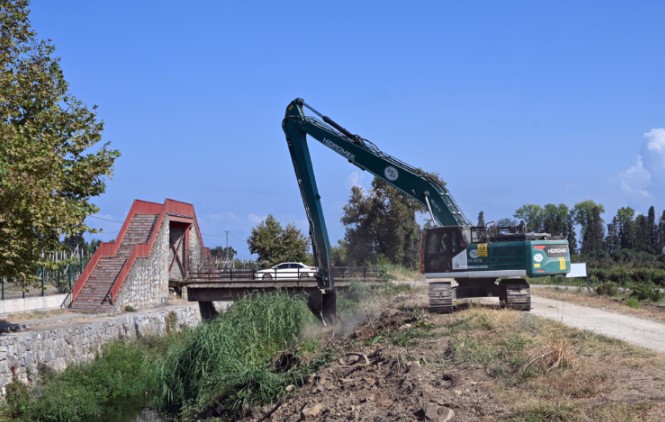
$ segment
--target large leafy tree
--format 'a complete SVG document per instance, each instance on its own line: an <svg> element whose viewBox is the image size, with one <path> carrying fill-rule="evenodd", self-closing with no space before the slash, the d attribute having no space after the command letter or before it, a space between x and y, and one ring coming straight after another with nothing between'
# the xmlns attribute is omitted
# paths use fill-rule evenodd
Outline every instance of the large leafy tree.
<svg viewBox="0 0 665 422"><path fill-rule="evenodd" d="M522 225L523 223L526 227L526 230L530 232L541 232L543 229L543 209L541 206L533 204L526 204L521 207L514 212L514 217L520 220Z"/></svg>
<svg viewBox="0 0 665 422"><path fill-rule="evenodd" d="M415 219L416 212L423 211L422 206L414 200L409 198L381 179L374 178L370 191L366 193L357 187L353 187L349 202L344 208L342 222L346 227L345 237L346 255L347 264L354 265L375 264L383 259L393 263L415 268L418 261L419 249L420 228Z"/></svg>
<svg viewBox="0 0 665 422"><path fill-rule="evenodd" d="M308 253L309 239L298 229L290 222L284 229L278 220L273 215L268 215L266 219L253 228L250 236L247 241L250 252L258 255L258 261L261 266L271 266L284 261L308 261Z"/></svg>
<svg viewBox="0 0 665 422"><path fill-rule="evenodd" d="M30 26L27 0L5 0L0 3L0 276L23 280L32 278L36 265L44 265L43 253L57 249L63 236L76 236L91 229L84 224L85 217L99 210L89 200L105 191L105 176L110 176L114 162L119 153L101 140L103 125L98 119L94 108L86 107L70 93L57 58L53 56L54 46L48 41L39 41Z"/></svg>

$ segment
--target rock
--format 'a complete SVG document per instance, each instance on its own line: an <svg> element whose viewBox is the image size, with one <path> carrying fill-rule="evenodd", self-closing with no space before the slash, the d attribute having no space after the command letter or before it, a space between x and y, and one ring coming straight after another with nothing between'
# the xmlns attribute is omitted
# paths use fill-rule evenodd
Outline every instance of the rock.
<svg viewBox="0 0 665 422"><path fill-rule="evenodd" d="M417 375L420 371L422 367L419 361L414 361L409 363L408 364L409 369L408 372L410 374Z"/></svg>
<svg viewBox="0 0 665 422"><path fill-rule="evenodd" d="M319 403L316 403L312 405L306 405L301 411L301 416L302 420L307 421L307 422L316 420L316 419L324 408L323 404Z"/></svg>
<svg viewBox="0 0 665 422"><path fill-rule="evenodd" d="M290 384L285 387L285 391L288 392L294 391L296 387L294 385Z"/></svg>
<svg viewBox="0 0 665 422"><path fill-rule="evenodd" d="M452 420L454 416L454 411L449 408L444 406L440 406L435 403L429 403L424 409L425 420L429 421L440 422L448 422Z"/></svg>
<svg viewBox="0 0 665 422"><path fill-rule="evenodd" d="M408 323L406 323L398 328L399 331L402 331L413 327L413 325Z"/></svg>

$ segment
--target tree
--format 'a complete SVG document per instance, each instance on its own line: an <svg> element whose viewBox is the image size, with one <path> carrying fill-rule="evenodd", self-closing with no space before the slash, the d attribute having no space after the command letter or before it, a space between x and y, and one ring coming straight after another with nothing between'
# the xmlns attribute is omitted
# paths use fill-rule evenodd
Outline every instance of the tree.
<svg viewBox="0 0 665 422"><path fill-rule="evenodd" d="M615 256L615 254L619 251L621 243L619 231L620 226L618 217L614 216L611 223L607 225L607 235L605 241L606 248L611 256Z"/></svg>
<svg viewBox="0 0 665 422"><path fill-rule="evenodd" d="M622 249L632 249L635 243L635 237L634 220L635 211L629 207L622 207L617 212L618 227L619 229L620 245Z"/></svg>
<svg viewBox="0 0 665 422"><path fill-rule="evenodd" d="M543 208L541 215L542 221L542 229L545 233L549 233L553 236L563 238L567 238L570 227L570 211L567 205L563 204L556 205L554 204L546 204Z"/></svg>
<svg viewBox="0 0 665 422"><path fill-rule="evenodd" d="M654 206L651 206L648 211L647 219L647 223L649 228L650 233L650 252L658 252L658 225L656 222L656 214Z"/></svg>
<svg viewBox="0 0 665 422"><path fill-rule="evenodd" d="M600 215L601 211L599 206L593 207L586 223L586 229L584 232L582 242L582 253L588 256L597 257L603 253L603 244L604 230L603 221Z"/></svg>
<svg viewBox="0 0 665 422"><path fill-rule="evenodd" d="M518 225L518 221L513 218L512 218L506 217L508 218L502 218L498 220L497 219L496 225L499 227L511 227L516 226Z"/></svg>
<svg viewBox="0 0 665 422"><path fill-rule="evenodd" d="M642 251L651 253L653 250L652 240L653 232L653 228L649 223L648 218L641 214L636 217L635 222L635 238L634 251Z"/></svg>
<svg viewBox="0 0 665 422"><path fill-rule="evenodd" d="M36 266L46 264L41 253L59 249L62 236L76 236L91 230L84 222L85 217L99 210L90 200L105 191L105 177L111 175L114 162L120 152L109 148L109 142L101 145L103 124L97 118L95 107L87 108L70 93L57 58L53 57L55 47L48 41L39 41L30 26L28 15L27 0L6 0L0 3L0 275L20 280L33 280Z"/></svg>
<svg viewBox="0 0 665 422"><path fill-rule="evenodd" d="M214 248L210 249L210 252L213 257L217 259L221 259L226 261L230 261L234 259L237 254L237 252L233 247L229 246L225 247L217 246Z"/></svg>
<svg viewBox="0 0 665 422"><path fill-rule="evenodd" d="M481 210L478 215L478 221L477 225L481 227L485 227L486 226L485 217L484 211Z"/></svg>
<svg viewBox="0 0 665 422"><path fill-rule="evenodd" d="M298 229L291 223L287 224L286 228L282 228L280 223L273 215L268 215L266 219L253 228L250 236L247 240L250 252L258 255L258 261L261 266L271 266L281 262L289 261L306 262L308 255L309 239Z"/></svg>
<svg viewBox="0 0 665 422"><path fill-rule="evenodd" d="M591 200L586 200L575 204L572 213L572 217L574 222L580 225L580 232L582 239L581 251L583 254L600 252L602 249L603 231L604 233L603 221L600 215L605 211L603 206ZM593 229L593 233L586 234L589 229ZM585 245L585 241L590 243Z"/></svg>
<svg viewBox="0 0 665 422"><path fill-rule="evenodd" d="M665 254L665 212L664 210L658 222L657 227L657 238L655 250L655 254Z"/></svg>
<svg viewBox="0 0 665 422"><path fill-rule="evenodd" d="M416 212L423 211L422 206L414 200L407 197L381 179L375 178L372 183L371 191L366 194L358 187L353 187L349 202L344 208L342 223L346 226L346 230L344 239L346 244L346 262L352 265L377 264L381 259L386 259L390 262L410 267L415 267L418 261L419 253L419 238L420 228L415 219Z"/></svg>
<svg viewBox="0 0 665 422"><path fill-rule="evenodd" d="M538 205L530 204L526 204L521 207L514 212L514 217L518 219L525 225L528 232L543 232L542 224L543 226L543 209Z"/></svg>

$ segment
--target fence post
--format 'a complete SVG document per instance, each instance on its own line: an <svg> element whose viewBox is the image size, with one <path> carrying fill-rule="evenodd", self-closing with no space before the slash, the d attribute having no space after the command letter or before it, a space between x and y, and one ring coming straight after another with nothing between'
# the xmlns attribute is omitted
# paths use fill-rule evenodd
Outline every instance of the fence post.
<svg viewBox="0 0 665 422"><path fill-rule="evenodd" d="M1 286L1 290L2 300L4 300L5 299L4 288L5 283L3 282L5 281L4 277L1 277L0 280Z"/></svg>
<svg viewBox="0 0 665 422"><path fill-rule="evenodd" d="M46 268L42 267L41 274L41 296L43 297L45 294L45 269Z"/></svg>
<svg viewBox="0 0 665 422"><path fill-rule="evenodd" d="M72 280L71 265L69 265L68 268L68 277L69 291L71 294L72 286Z"/></svg>

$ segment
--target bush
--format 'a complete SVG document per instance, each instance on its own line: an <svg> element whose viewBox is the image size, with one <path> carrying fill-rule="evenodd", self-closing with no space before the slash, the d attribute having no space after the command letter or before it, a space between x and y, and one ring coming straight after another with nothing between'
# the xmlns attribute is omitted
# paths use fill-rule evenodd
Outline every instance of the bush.
<svg viewBox="0 0 665 422"><path fill-rule="evenodd" d="M631 292L630 297L635 298L640 301L646 301L657 302L663 299L663 294L658 286L657 286L652 283L638 283L631 288Z"/></svg>
<svg viewBox="0 0 665 422"><path fill-rule="evenodd" d="M631 308L637 309L640 308L640 302L637 298L633 297L630 297L626 299L626 305Z"/></svg>
<svg viewBox="0 0 665 422"><path fill-rule="evenodd" d="M596 294L603 296L617 296L619 292L619 286L614 282L607 281L599 284L595 289Z"/></svg>
<svg viewBox="0 0 665 422"><path fill-rule="evenodd" d="M29 387L21 382L16 380L14 380L6 386L6 403L10 416L16 417L25 415L29 407L30 402Z"/></svg>
<svg viewBox="0 0 665 422"><path fill-rule="evenodd" d="M47 374L40 395L30 403L26 413L27 419L37 421L76 421L98 417L105 413L104 409L132 398L145 399L147 392L155 388L151 381L149 367L146 363L146 354L139 342L128 343L118 342L105 345L101 356L90 363L72 366L61 374Z"/></svg>

